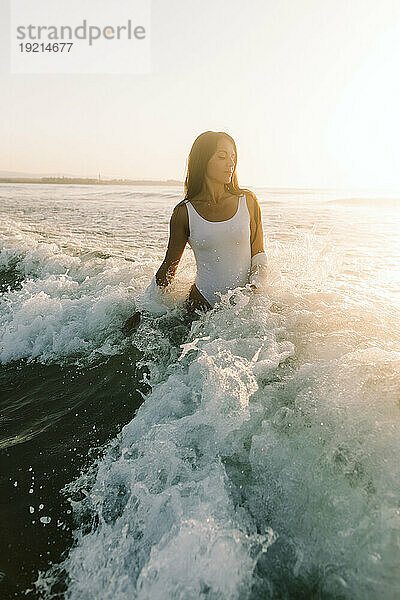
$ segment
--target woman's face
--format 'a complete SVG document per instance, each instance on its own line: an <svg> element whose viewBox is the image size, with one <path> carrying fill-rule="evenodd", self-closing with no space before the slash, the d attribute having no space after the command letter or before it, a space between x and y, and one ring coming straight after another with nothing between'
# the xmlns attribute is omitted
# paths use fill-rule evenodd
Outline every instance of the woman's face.
<svg viewBox="0 0 400 600"><path fill-rule="evenodd" d="M236 159L234 146L228 138L222 137L218 139L216 151L210 159L207 165L206 176L212 180L219 183L225 184L230 182L235 165Z"/></svg>

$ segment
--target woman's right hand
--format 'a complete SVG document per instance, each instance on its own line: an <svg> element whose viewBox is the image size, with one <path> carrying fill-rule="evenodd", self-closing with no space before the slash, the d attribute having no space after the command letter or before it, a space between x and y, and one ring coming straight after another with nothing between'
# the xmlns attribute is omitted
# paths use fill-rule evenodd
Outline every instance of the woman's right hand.
<svg viewBox="0 0 400 600"><path fill-rule="evenodd" d="M134 332L137 328L140 322L140 312L135 312L133 315L126 320L121 330L124 334L129 335Z"/></svg>
<svg viewBox="0 0 400 600"><path fill-rule="evenodd" d="M260 294L261 292L260 288L256 286L256 285L252 283L253 284L249 284L249 289L255 294Z"/></svg>

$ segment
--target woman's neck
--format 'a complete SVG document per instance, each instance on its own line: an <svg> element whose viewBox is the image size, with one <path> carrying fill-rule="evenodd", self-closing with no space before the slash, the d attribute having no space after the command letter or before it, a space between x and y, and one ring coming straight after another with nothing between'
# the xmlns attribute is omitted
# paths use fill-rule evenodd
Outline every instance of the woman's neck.
<svg viewBox="0 0 400 600"><path fill-rule="evenodd" d="M226 199L229 194L226 190L224 184L215 183L211 182L205 182L203 185L201 195L201 199L209 205L217 205L222 203Z"/></svg>

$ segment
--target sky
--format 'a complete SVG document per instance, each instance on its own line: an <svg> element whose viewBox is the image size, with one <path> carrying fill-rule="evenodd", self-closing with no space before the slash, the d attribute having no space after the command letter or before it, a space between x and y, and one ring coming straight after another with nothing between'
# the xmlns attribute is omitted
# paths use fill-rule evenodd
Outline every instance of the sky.
<svg viewBox="0 0 400 600"><path fill-rule="evenodd" d="M9 74L9 26L10 0L0 0L0 115L0 170L40 174L48 173L140 179L184 179L188 154L195 138L205 130L226 131L236 140L238 154L238 180L240 186L267 187L355 187L400 190L400 2L396 0L232 0L151 0L151 68L148 74Z"/></svg>

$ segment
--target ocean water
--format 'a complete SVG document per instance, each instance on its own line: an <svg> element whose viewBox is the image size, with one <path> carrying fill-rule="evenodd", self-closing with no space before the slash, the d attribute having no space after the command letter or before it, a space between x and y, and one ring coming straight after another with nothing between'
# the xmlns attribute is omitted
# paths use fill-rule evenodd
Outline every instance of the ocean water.
<svg viewBox="0 0 400 600"><path fill-rule="evenodd" d="M340 190L277 190L253 188L262 208L269 277L261 294L251 295L241 287L227 293L214 310L188 318L182 305L196 274L193 254L187 246L169 293L167 314L155 318L145 307L140 328L128 338L119 329L140 303L143 293L164 257L172 208L183 198L182 190L171 187L28 185L0 185L0 334L1 428L0 597L88 600L229 599L399 599L400 584L400 195Z"/></svg>

